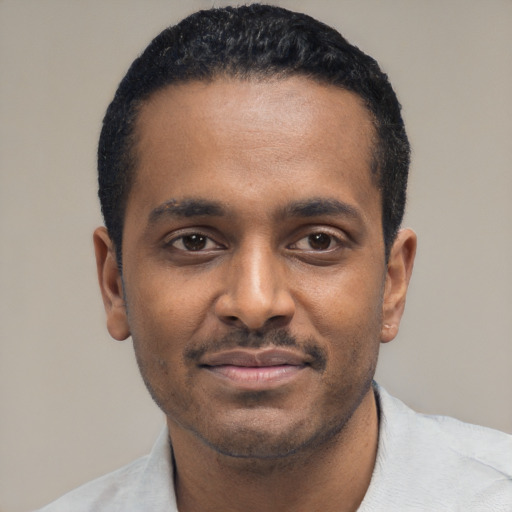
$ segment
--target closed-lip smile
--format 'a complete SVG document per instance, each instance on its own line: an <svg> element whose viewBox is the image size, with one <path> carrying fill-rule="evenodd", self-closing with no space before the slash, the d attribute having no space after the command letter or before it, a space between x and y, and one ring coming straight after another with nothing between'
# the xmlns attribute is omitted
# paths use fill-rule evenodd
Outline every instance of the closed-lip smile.
<svg viewBox="0 0 512 512"><path fill-rule="evenodd" d="M273 388L284 384L297 377L301 371L308 367L310 357L305 354L291 350L278 348L254 349L242 349L238 348L205 355L200 359L200 366L226 382L235 386L252 390Z"/></svg>

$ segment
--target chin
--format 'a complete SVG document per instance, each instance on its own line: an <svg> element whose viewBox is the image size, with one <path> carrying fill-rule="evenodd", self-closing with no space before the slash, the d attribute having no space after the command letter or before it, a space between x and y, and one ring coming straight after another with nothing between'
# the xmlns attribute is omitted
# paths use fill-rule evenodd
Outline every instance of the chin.
<svg viewBox="0 0 512 512"><path fill-rule="evenodd" d="M343 429L347 418L338 418L329 425L313 425L309 418L293 424L288 416L284 425L279 423L276 418L270 419L262 415L255 421L243 424L233 421L228 424L214 429L209 426L206 436L200 432L193 432L200 440L219 454L236 459L273 460L277 461L287 459L297 454L317 450L323 445L328 445Z"/></svg>
<svg viewBox="0 0 512 512"><path fill-rule="evenodd" d="M265 433L248 430L243 430L233 435L224 437L218 440L206 439L201 440L220 454L237 459L282 459L294 454L301 448L301 443L287 436L276 437Z"/></svg>

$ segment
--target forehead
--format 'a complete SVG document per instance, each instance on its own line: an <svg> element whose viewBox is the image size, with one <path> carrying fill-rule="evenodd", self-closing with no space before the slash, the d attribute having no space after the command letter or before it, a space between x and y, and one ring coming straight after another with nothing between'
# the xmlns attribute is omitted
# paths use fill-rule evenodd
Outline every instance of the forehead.
<svg viewBox="0 0 512 512"><path fill-rule="evenodd" d="M295 187L296 196L307 195L307 189L312 188L317 196L332 195L333 184L344 185L358 200L371 193L372 197L378 194L371 177L371 168L374 131L371 115L357 95L334 86L321 84L305 77L291 77L284 79L249 79L219 78L209 82L191 82L169 86L153 95L141 108L137 122L135 150L137 165L135 178L130 196L137 195L139 206L153 207L169 199L189 196L195 191L197 196L206 197L222 194L218 187L229 187L229 193L249 199L251 190L257 191L259 203L272 201L272 194L265 194L284 185L289 191Z"/></svg>
<svg viewBox="0 0 512 512"><path fill-rule="evenodd" d="M323 84L303 76L294 76L289 78L251 79L242 80L228 77L207 81L192 81L169 86L153 94L140 108L136 130L140 147L150 129L152 139L158 131L163 138L170 134L176 139L188 139L191 143L196 142L194 135L204 135L206 131L215 132L220 129L229 133L235 138L242 135L247 125L251 124L251 137L260 132L264 137L272 133L284 142L299 137L318 143L318 139L326 138L327 133L317 122L330 129L330 138L346 144L350 141L345 135L350 132L361 146L366 143L369 147L374 131L371 115L360 97L354 93L332 85ZM312 133L310 126L317 128ZM192 132L183 130L192 127Z"/></svg>

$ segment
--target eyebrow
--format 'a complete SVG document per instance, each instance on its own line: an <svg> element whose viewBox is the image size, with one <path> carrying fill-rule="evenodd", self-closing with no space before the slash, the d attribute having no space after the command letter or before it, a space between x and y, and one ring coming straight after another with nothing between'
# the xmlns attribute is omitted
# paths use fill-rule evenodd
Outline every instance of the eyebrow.
<svg viewBox="0 0 512 512"><path fill-rule="evenodd" d="M151 211L149 215L149 224L153 224L157 222L162 218L186 218L210 216L215 217L221 217L226 215L226 211L224 207L220 202L203 199L195 199L191 198L181 200L171 199L158 206ZM353 206L336 199L326 198L312 198L305 200L292 202L286 206L279 212L278 216L282 218L291 217L302 217L306 218L326 215L331 216L337 216L341 215L357 219L361 218L359 210Z"/></svg>
<svg viewBox="0 0 512 512"><path fill-rule="evenodd" d="M291 216L292 217L313 217L325 215L342 215L357 219L361 219L361 215L358 209L347 203L334 199L316 198L306 200L293 202L285 207L282 213L283 217Z"/></svg>
<svg viewBox="0 0 512 512"><path fill-rule="evenodd" d="M151 224L156 223L159 219L164 217L185 218L207 216L225 216L225 211L223 207L219 202L201 199L186 199L180 200L172 199L160 205L151 211L149 215L149 223Z"/></svg>

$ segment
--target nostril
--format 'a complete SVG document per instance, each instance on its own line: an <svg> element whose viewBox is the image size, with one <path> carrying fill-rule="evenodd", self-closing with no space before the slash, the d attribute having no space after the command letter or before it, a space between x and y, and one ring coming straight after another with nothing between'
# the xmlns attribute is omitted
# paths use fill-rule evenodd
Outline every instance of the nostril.
<svg viewBox="0 0 512 512"><path fill-rule="evenodd" d="M271 326L274 328L279 328L287 326L290 320L289 316L283 315L277 315L270 318L266 321L267 326Z"/></svg>

